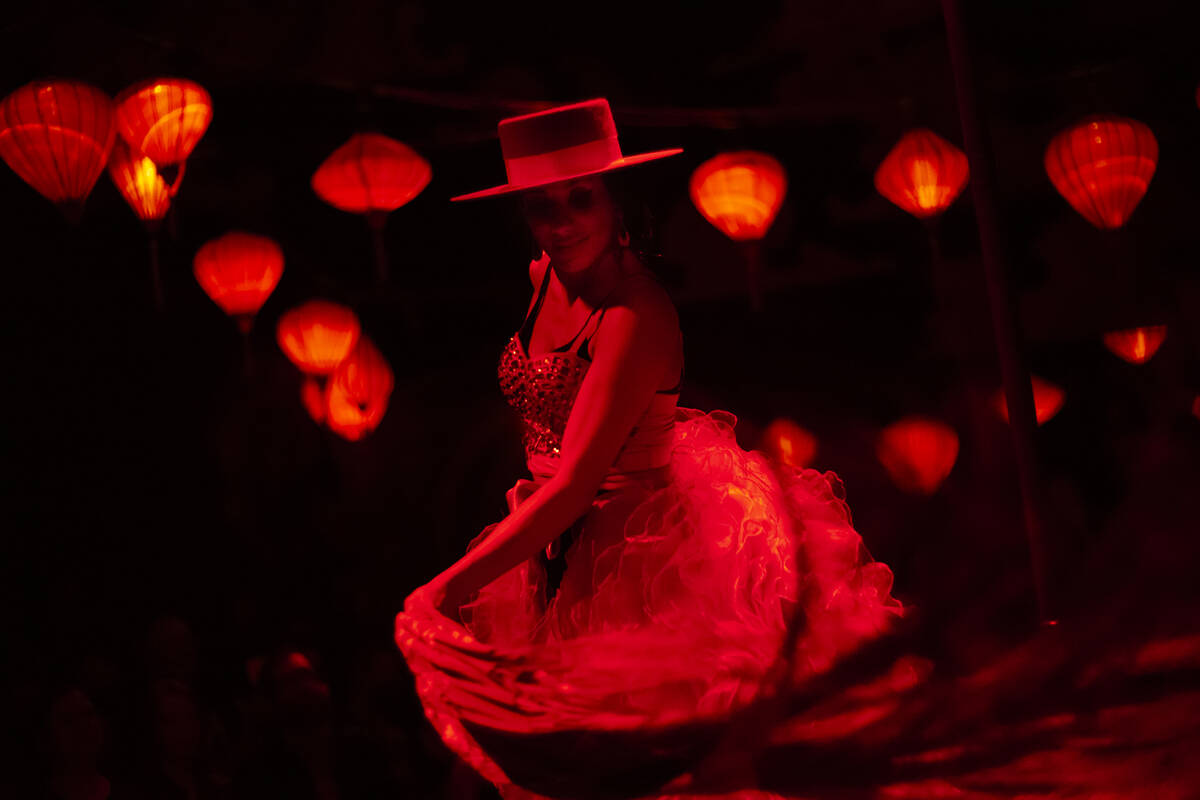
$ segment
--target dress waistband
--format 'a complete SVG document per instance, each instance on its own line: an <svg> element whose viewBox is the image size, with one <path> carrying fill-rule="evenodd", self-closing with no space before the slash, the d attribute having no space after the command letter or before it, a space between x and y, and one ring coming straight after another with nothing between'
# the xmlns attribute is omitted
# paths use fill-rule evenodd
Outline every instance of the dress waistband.
<svg viewBox="0 0 1200 800"><path fill-rule="evenodd" d="M659 466L635 470L610 469L600 486L600 491L615 491L636 486L652 489L668 485L669 465L665 463ZM533 477L534 482L540 485L557 474L560 461L560 457L540 454L527 458L527 465Z"/></svg>

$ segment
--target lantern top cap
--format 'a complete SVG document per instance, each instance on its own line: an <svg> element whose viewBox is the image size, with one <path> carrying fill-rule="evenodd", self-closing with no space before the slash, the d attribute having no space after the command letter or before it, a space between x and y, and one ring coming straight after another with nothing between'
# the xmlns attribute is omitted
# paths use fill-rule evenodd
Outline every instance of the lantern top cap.
<svg viewBox="0 0 1200 800"><path fill-rule="evenodd" d="M613 117L607 99L597 98L500 120L498 131L508 179L507 183L487 189L453 197L452 201L468 200L511 193L585 176L599 174L672 156L682 152L681 147L626 156L622 154Z"/></svg>

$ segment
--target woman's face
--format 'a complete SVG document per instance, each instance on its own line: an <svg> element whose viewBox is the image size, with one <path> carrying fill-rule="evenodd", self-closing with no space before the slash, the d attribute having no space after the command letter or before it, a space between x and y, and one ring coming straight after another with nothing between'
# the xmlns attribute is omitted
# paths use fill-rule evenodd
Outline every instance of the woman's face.
<svg viewBox="0 0 1200 800"><path fill-rule="evenodd" d="M549 256L557 271L578 273L590 268L612 244L615 235L617 215L613 200L600 176L587 176L528 190L522 194L522 208L536 242Z"/></svg>

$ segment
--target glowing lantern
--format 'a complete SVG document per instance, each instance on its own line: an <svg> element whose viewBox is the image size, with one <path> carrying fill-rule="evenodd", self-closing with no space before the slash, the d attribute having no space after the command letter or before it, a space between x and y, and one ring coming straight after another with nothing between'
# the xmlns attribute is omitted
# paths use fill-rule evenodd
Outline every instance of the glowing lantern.
<svg viewBox="0 0 1200 800"><path fill-rule="evenodd" d="M1160 347L1167 334L1167 325L1157 325L1105 333L1103 339L1106 347L1117 356L1132 364L1142 364L1151 359Z"/></svg>
<svg viewBox="0 0 1200 800"><path fill-rule="evenodd" d="M324 422L326 414L325 408L326 402L323 389L317 379L311 376L306 376L301 386L301 402L313 420L319 424Z"/></svg>
<svg viewBox="0 0 1200 800"><path fill-rule="evenodd" d="M116 139L108 160L108 170L114 184L133 211L151 230L165 216L170 206L170 198L167 186L153 161L143 155L133 153L123 139Z"/></svg>
<svg viewBox="0 0 1200 800"><path fill-rule="evenodd" d="M1044 161L1047 174L1061 195L1082 215L1095 226L1102 229L1114 229L1122 226L1141 200L1155 171L1158 155L1158 144L1150 128L1135 120L1114 116L1094 116L1086 119L1055 136L1047 148Z"/></svg>
<svg viewBox="0 0 1200 800"><path fill-rule="evenodd" d="M770 423L763 434L763 448L781 462L800 469L806 468L812 461L817 451L817 441L815 436L792 420L780 418Z"/></svg>
<svg viewBox="0 0 1200 800"><path fill-rule="evenodd" d="M330 378L326 390L326 421L332 431L351 441L356 441L375 429L383 419L394 384L394 374L386 359L368 337L361 336L351 353L338 366Z"/></svg>
<svg viewBox="0 0 1200 800"><path fill-rule="evenodd" d="M357 315L350 309L338 304L322 300L311 300L281 315L277 328L277 340L282 350L294 364L308 375L321 376L330 374L348 355L360 336L361 328Z"/></svg>
<svg viewBox="0 0 1200 800"><path fill-rule="evenodd" d="M741 151L721 154L701 164L693 173L689 186L691 198L696 207L707 220L732 239L739 241L761 239L772 224L785 196L787 187L786 173L779 162L767 154L751 151Z"/></svg>
<svg viewBox="0 0 1200 800"><path fill-rule="evenodd" d="M1037 376L1032 376L1031 380L1034 398L1036 421L1039 426L1054 417L1065 403L1065 391L1056 385ZM1009 418L1005 393L1001 390L995 394L995 406L1002 419L1007 423Z"/></svg>
<svg viewBox="0 0 1200 800"><path fill-rule="evenodd" d="M952 470L958 456L959 440L954 430L940 421L920 416L909 416L890 425L881 432L877 441L877 456L897 486L905 491L926 494L935 492Z"/></svg>
<svg viewBox="0 0 1200 800"><path fill-rule="evenodd" d="M326 159L312 176L311 185L320 198L336 208L353 213L390 212L414 199L429 183L432 175L429 163L407 145L383 135L374 133L361 133L353 136Z"/></svg>
<svg viewBox="0 0 1200 800"><path fill-rule="evenodd" d="M313 189L322 200L341 210L366 215L372 234L375 252L377 278L381 283L387 280L388 266L383 233L388 213L411 201L429 184L432 172L427 161L405 144L378 133L361 133L355 135L329 155L312 176L311 183Z"/></svg>
<svg viewBox="0 0 1200 800"><path fill-rule="evenodd" d="M901 208L919 218L927 218L941 213L958 197L967 182L969 171L965 153L929 129L915 129L905 134L882 161L874 176L875 188L886 198Z"/></svg>
<svg viewBox="0 0 1200 800"><path fill-rule="evenodd" d="M212 300L227 314L236 318L243 332L248 332L254 317L280 280L284 269L284 255L278 244L269 238L238 231L234 231L208 242L197 251L193 261L193 269L197 281Z"/></svg>
<svg viewBox="0 0 1200 800"><path fill-rule="evenodd" d="M12 92L0 104L0 156L25 181L52 202L60 206L69 217L76 217L104 167L115 138L112 101L105 93L87 84L66 80L30 83Z"/></svg>
<svg viewBox="0 0 1200 800"><path fill-rule="evenodd" d="M193 81L177 78L159 78L140 82L125 89L116 98L118 128L122 136L135 150L143 153L160 167L183 164L207 129L212 117L212 102L208 92Z"/></svg>
<svg viewBox="0 0 1200 800"><path fill-rule="evenodd" d="M759 243L773 222L783 202L787 188L786 174L781 164L773 157L756 151L739 151L720 154L700 165L692 174L689 185L690 196L698 211L713 225L734 240L745 243L748 288L752 309L760 312L763 306L759 277L761 269L761 253Z"/></svg>

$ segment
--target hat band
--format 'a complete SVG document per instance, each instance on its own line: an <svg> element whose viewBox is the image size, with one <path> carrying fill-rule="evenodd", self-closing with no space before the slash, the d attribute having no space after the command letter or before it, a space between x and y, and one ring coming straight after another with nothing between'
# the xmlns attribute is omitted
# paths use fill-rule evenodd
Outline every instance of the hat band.
<svg viewBox="0 0 1200 800"><path fill-rule="evenodd" d="M516 186L527 185L538 185L567 179L583 174L602 170L623 157L616 136L605 138L525 157L509 158L505 160L509 184Z"/></svg>

